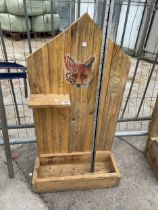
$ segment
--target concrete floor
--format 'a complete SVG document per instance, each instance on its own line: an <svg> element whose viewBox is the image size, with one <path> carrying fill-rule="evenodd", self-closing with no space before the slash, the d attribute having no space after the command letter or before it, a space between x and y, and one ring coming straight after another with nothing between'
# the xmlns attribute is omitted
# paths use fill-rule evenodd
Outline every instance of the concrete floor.
<svg viewBox="0 0 158 210"><path fill-rule="evenodd" d="M146 137L133 138L124 138L120 139L116 138L113 147L113 151L117 160L122 176L121 181L119 186L115 188L91 190L75 191L40 194L33 193L31 187L31 178L30 173L32 172L36 151L35 145L25 145L17 147L12 150L12 155L14 159L15 179L8 179L7 174L7 170L4 156L2 152L3 150L1 146L0 151L0 170L1 174L0 185L0 210L34 210L38 209L60 210L158 210L158 182L154 176L152 171L145 158L144 159L143 151L146 140Z"/></svg>

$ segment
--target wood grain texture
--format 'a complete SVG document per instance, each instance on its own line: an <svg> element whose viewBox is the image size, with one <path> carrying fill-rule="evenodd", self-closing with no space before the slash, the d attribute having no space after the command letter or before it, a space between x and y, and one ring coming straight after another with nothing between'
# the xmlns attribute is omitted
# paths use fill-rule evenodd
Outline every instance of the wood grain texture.
<svg viewBox="0 0 158 210"><path fill-rule="evenodd" d="M121 176L114 158L110 152L104 152L97 152L96 170L94 174L89 173L89 162L90 152L75 153L71 154L72 153L61 155L62 154L56 155L52 155L53 160L49 162L43 162L46 164L41 165L38 157L36 161L35 174L35 178L33 175L33 182L32 182L34 190L38 192L61 191L68 190L89 189L96 188L113 187L118 185ZM43 156L42 159L47 158ZM49 158L51 158L50 156L49 154Z"/></svg>
<svg viewBox="0 0 158 210"><path fill-rule="evenodd" d="M52 108L39 109L35 108L33 110L35 125L35 129L37 140L39 154L64 152L83 151L90 151L93 132L93 122L95 109L96 91L98 77L100 53L101 49L102 35L102 31L93 21L87 13L80 18L65 31L47 43L36 52L27 58L28 67L29 81L31 92L31 94L70 94L71 108L59 110ZM95 61L92 74L93 79L89 87L80 89L70 85L65 79L65 75L64 56L66 55L70 56L76 63L83 63L95 56ZM82 42L87 42L87 47L82 47Z"/></svg>
<svg viewBox="0 0 158 210"><path fill-rule="evenodd" d="M152 116L152 118L150 122L149 121L148 131L148 135L147 142L145 147L145 151L144 152L147 159L154 173L158 180L158 95L157 97L153 111Z"/></svg>
<svg viewBox="0 0 158 210"><path fill-rule="evenodd" d="M28 104L29 108L45 108L52 107L57 108L70 107L71 103L70 104L70 99L69 94L32 94L29 99Z"/></svg>
<svg viewBox="0 0 158 210"><path fill-rule="evenodd" d="M148 151L150 142L153 137L157 137L158 135L158 95L157 97L154 108L152 115L152 119L149 123L148 130L148 135L147 142L145 147L145 151L144 152L146 157Z"/></svg>
<svg viewBox="0 0 158 210"><path fill-rule="evenodd" d="M112 145L115 131L119 113L122 101L124 91L130 67L130 62L128 58L118 46L116 45L110 40L109 40L106 63L104 70L104 75L101 92L100 101L100 107L98 120L97 141L97 149L100 150L111 150Z"/></svg>
<svg viewBox="0 0 158 210"><path fill-rule="evenodd" d="M158 136L155 140L154 138L150 140L148 147L148 149L146 157L156 177L158 180Z"/></svg>

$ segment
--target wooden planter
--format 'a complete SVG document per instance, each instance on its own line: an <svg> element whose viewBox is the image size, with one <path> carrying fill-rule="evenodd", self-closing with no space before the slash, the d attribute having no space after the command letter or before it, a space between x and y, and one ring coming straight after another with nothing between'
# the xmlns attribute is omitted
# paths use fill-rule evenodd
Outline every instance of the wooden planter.
<svg viewBox="0 0 158 210"><path fill-rule="evenodd" d="M118 185L120 178L120 174L115 160L111 152L112 144L118 116L129 69L129 61L127 56L111 41L109 41L107 58L104 70L104 76L100 100L100 110L98 118L97 141L97 154L94 173L90 173L90 157L92 146L94 132L95 108L97 91L102 35L102 31L86 13L80 18L65 31L44 45L44 46L28 57L27 61L31 94L29 102L29 107L33 109L34 120L38 151L38 156L36 159L35 168L33 176L33 187L36 192L45 192L63 190L98 188L105 187L110 187Z"/></svg>
<svg viewBox="0 0 158 210"><path fill-rule="evenodd" d="M33 182L33 187L35 191L40 192L58 191L69 190L89 189L94 188L100 188L118 186L120 178L120 173L117 165L112 153L105 151L101 152L97 152L96 165L95 172L90 174L89 170L90 156L90 152L84 152L68 153L49 155L44 155L36 158L34 173Z"/></svg>

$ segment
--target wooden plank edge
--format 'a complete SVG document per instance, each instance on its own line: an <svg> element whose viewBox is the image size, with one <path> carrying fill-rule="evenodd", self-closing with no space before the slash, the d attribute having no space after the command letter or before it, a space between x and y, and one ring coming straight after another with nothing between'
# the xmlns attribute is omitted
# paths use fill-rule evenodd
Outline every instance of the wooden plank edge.
<svg viewBox="0 0 158 210"><path fill-rule="evenodd" d="M38 176L39 166L40 168L40 162L38 157L36 157L35 162L34 168L33 172L32 181L33 190L36 192L36 184Z"/></svg>
<svg viewBox="0 0 158 210"><path fill-rule="evenodd" d="M69 156L73 156L76 155L74 156L88 155L92 153L90 152L73 152L71 153L61 153L47 154L40 154L39 158L55 157ZM100 154L104 154L111 155L111 152L109 151L97 151L98 156Z"/></svg>

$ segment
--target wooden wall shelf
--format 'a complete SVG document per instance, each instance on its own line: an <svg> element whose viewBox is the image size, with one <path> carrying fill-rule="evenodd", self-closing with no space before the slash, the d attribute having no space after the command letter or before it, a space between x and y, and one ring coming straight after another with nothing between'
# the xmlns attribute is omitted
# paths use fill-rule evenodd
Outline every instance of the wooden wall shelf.
<svg viewBox="0 0 158 210"><path fill-rule="evenodd" d="M71 105L70 100L69 94L32 94L30 97L28 104L29 108L45 108L52 107L56 108L69 107Z"/></svg>

